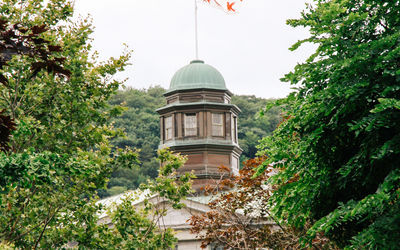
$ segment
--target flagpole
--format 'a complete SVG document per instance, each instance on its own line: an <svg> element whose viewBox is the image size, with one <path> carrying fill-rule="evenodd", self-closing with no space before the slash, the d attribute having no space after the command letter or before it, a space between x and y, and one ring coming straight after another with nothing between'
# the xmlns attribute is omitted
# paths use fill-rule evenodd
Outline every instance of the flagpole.
<svg viewBox="0 0 400 250"><path fill-rule="evenodd" d="M198 17L197 15L198 11L197 0L194 0L195 10L195 55L197 60L199 59L198 52Z"/></svg>

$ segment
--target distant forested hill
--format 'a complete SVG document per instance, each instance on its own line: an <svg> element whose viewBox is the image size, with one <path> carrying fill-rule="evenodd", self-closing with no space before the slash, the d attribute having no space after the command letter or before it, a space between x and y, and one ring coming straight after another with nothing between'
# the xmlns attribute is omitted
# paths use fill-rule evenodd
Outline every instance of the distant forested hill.
<svg viewBox="0 0 400 250"><path fill-rule="evenodd" d="M153 178L157 175L158 163L156 160L156 152L159 142L159 118L158 113L154 111L165 104L165 100L163 94L166 90L161 87L158 86L140 90L129 88L118 92L110 101L110 105L121 105L128 108L121 116L114 120L114 127L121 128L126 132L126 138L121 138L113 140L113 144L123 148L126 146L135 147L141 150L140 154L141 166L139 169L119 169L113 173L108 186L109 190L100 192L100 196L104 196L113 195L124 191L124 190L137 188L139 184L143 182L148 178ZM272 132L280 121L280 112L277 108L270 110L263 118L257 118L259 112L267 103L273 101L253 96L239 95L232 97L232 103L237 105L242 111L239 116L238 125L238 131L239 143L243 150L241 161L254 157L258 140Z"/></svg>

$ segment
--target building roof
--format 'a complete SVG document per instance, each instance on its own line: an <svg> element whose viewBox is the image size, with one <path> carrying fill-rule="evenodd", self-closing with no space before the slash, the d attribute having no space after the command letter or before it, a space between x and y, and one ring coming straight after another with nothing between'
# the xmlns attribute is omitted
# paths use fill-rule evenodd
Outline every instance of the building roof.
<svg viewBox="0 0 400 250"><path fill-rule="evenodd" d="M166 94L180 90L197 89L209 89L222 90L227 91L225 84L225 80L219 71L213 67L205 63L201 60L192 60L190 64L183 67L176 72L173 77L170 83L170 87L166 93Z"/></svg>
<svg viewBox="0 0 400 250"><path fill-rule="evenodd" d="M120 204L121 204L124 199L129 199L132 201L132 205L136 205L142 202L146 199L149 199L156 196L147 190L143 191L139 189L135 189L137 190L131 190L123 192L123 193L108 197L107 197L96 202L96 204L100 204L104 206L103 210L99 212L98 216L100 219L105 217L108 216L107 211L107 209L116 208L114 207Z"/></svg>
<svg viewBox="0 0 400 250"><path fill-rule="evenodd" d="M172 103L157 109L155 110L160 114L162 114L168 112L172 110L180 110L188 108L188 107L192 109L199 108L203 109L206 108L229 109L227 110L231 109L234 114L238 114L242 111L236 105L228 103L220 103L203 100L201 101L187 103L183 103L177 102L179 103Z"/></svg>
<svg viewBox="0 0 400 250"><path fill-rule="evenodd" d="M156 205L161 202L170 202L165 198L163 198L158 194L151 193L149 190L143 190L138 189L126 191L120 194L105 198L100 200L95 203L100 204L104 206L103 208L97 215L100 219L104 219L105 217L109 217L108 210L115 210L116 206L122 203L126 199L130 199L132 206L138 206L146 200ZM182 199L181 202L184 203L187 208L196 210L202 212L206 212L209 210L208 203L214 196L189 196L185 199Z"/></svg>

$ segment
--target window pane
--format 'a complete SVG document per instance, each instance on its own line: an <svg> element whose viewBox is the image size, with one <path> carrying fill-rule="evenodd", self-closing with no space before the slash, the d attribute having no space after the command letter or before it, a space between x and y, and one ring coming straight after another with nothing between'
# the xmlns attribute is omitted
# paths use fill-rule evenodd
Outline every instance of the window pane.
<svg viewBox="0 0 400 250"><path fill-rule="evenodd" d="M197 119L196 114L185 114L184 118L185 136L196 136L197 134Z"/></svg>
<svg viewBox="0 0 400 250"><path fill-rule="evenodd" d="M223 114L220 114L212 113L212 136L223 136Z"/></svg>
<svg viewBox="0 0 400 250"><path fill-rule="evenodd" d="M232 165L232 170L233 174L237 176L238 174L239 176L239 162L238 158L237 158L233 156L232 157L232 163L231 167Z"/></svg>
<svg viewBox="0 0 400 250"><path fill-rule="evenodd" d="M170 116L165 118L165 136L166 140L168 140L172 139L172 116Z"/></svg>
<svg viewBox="0 0 400 250"><path fill-rule="evenodd" d="M223 121L223 114L220 114L212 113L212 121L213 125L222 125Z"/></svg>

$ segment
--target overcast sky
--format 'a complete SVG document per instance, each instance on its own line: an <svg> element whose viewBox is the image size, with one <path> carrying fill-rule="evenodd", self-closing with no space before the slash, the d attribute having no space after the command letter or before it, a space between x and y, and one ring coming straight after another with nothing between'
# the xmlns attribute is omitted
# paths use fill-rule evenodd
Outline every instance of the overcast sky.
<svg viewBox="0 0 400 250"><path fill-rule="evenodd" d="M291 90L289 84L280 82L280 78L286 73L292 70L296 64L305 60L313 51L313 46L305 46L292 53L288 48L298 40L308 37L308 32L301 28L293 28L286 25L286 19L299 17L301 12L305 7L306 0L243 0L243 4L237 8L238 14L228 14L221 10L207 5L199 0L198 16L199 30L199 58L218 69L224 77L228 88L235 94L245 94L268 98L277 98L286 96ZM125 85L137 88L146 88L150 86L160 85L168 89L170 80L175 72L195 58L194 33L194 0L75 0L75 10L77 14L85 16L90 13L95 27L94 37L94 49L98 51L102 60L112 56L118 56L123 49L123 43L127 44L133 51L131 64L120 77L130 77Z"/></svg>

